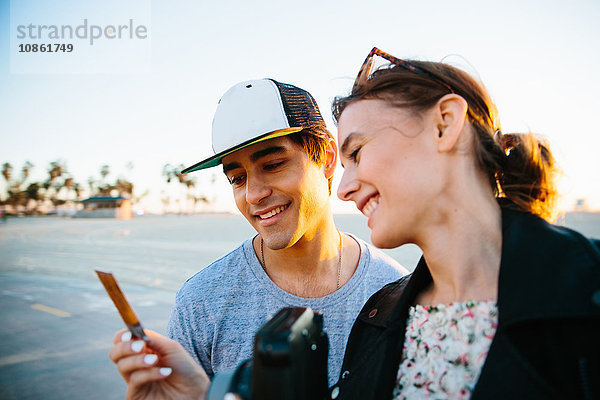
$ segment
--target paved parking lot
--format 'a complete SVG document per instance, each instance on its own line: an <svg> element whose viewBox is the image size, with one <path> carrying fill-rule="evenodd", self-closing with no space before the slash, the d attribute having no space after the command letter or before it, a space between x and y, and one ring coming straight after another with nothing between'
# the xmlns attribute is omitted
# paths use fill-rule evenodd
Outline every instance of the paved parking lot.
<svg viewBox="0 0 600 400"><path fill-rule="evenodd" d="M124 325L99 282L14 273L0 273L0 376L0 399L46 399L50 400L77 399L123 399L127 388L107 355L111 345L114 332ZM173 293L121 284L144 326L163 333L172 303Z"/></svg>

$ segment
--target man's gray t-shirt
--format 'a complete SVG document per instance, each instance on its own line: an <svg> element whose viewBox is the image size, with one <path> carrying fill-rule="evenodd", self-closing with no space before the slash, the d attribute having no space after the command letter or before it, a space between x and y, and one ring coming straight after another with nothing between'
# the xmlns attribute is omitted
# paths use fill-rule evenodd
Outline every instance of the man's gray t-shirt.
<svg viewBox="0 0 600 400"><path fill-rule="evenodd" d="M252 239L247 240L239 247L208 266L187 280L178 292L167 328L168 336L180 343L205 370L210 377L220 371L233 369L242 362L252 357L254 335L269 318L284 307L308 307L323 314L325 331L329 339L329 351L328 364L330 385L337 382L346 346L346 342L355 319L368 298L387 283L397 280L407 271L388 256L359 239L354 238L360 245L361 252L358 266L350 280L337 291L321 298L304 298L293 295L281 289L270 280L262 268L252 246Z"/></svg>

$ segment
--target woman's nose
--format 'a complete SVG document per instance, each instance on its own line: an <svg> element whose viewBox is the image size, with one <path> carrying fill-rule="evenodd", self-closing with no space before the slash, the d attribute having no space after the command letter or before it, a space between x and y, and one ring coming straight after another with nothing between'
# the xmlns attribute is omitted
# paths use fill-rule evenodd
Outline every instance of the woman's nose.
<svg viewBox="0 0 600 400"><path fill-rule="evenodd" d="M337 194L338 198L344 201L348 201L352 200L352 196L360 187L359 182L353 178L352 174L348 170L344 170L340 183L338 187Z"/></svg>

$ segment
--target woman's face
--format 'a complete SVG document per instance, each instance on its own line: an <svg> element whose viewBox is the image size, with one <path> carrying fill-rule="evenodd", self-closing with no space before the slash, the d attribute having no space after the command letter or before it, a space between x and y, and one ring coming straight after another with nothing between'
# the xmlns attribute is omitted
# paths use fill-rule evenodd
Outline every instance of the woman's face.
<svg viewBox="0 0 600 400"><path fill-rule="evenodd" d="M438 132L433 112L414 113L407 109L391 106L383 100L372 99L353 102L343 112L338 121L338 140L344 173L338 189L338 198L347 201L354 201L357 207L367 218L373 244L381 248L392 248L407 243L417 242L426 221L432 217L437 195L442 189L442 164L438 161L436 142Z"/></svg>

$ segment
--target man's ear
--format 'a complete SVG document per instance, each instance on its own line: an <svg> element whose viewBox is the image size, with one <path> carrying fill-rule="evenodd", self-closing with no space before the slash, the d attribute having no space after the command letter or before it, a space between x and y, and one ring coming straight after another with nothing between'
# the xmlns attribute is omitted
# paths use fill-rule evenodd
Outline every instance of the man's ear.
<svg viewBox="0 0 600 400"><path fill-rule="evenodd" d="M327 141L326 154L324 168L325 175L326 179L331 178L334 174L336 166L338 154L337 144L333 138L328 138Z"/></svg>
<svg viewBox="0 0 600 400"><path fill-rule="evenodd" d="M437 141L438 151L443 152L451 151L456 146L465 126L467 118L468 104L464 98L455 94L447 94L440 99L436 105L436 118L438 122L437 126L438 130L437 135Z"/></svg>

